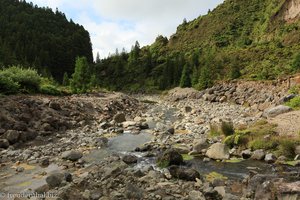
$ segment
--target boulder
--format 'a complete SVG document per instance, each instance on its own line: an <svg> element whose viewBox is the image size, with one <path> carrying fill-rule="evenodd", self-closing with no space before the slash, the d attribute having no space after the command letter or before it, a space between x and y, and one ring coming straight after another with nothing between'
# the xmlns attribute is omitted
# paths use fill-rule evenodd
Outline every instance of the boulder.
<svg viewBox="0 0 300 200"><path fill-rule="evenodd" d="M265 157L265 151L261 149L257 150L255 150L252 155L251 158L251 159L256 160L263 160Z"/></svg>
<svg viewBox="0 0 300 200"><path fill-rule="evenodd" d="M65 177L63 173L56 173L49 175L46 179L46 181L50 188L52 188L59 187L64 179Z"/></svg>
<svg viewBox="0 0 300 200"><path fill-rule="evenodd" d="M55 110L61 110L61 107L59 103L52 101L49 103L49 107Z"/></svg>
<svg viewBox="0 0 300 200"><path fill-rule="evenodd" d="M113 120L117 123L121 123L126 121L126 118L124 113L117 113L113 118Z"/></svg>
<svg viewBox="0 0 300 200"><path fill-rule="evenodd" d="M0 148L4 148L5 149L9 147L9 141L6 139L0 139Z"/></svg>
<svg viewBox="0 0 300 200"><path fill-rule="evenodd" d="M20 132L15 130L8 130L6 133L6 138L9 142L10 144L14 144L18 142L20 138Z"/></svg>
<svg viewBox="0 0 300 200"><path fill-rule="evenodd" d="M196 178L200 179L200 175L198 171L194 170L196 169L182 167L173 165L169 167L169 171L172 176L172 177L177 178L182 180L191 181L196 181Z"/></svg>
<svg viewBox="0 0 300 200"><path fill-rule="evenodd" d="M132 155L126 155L122 158L123 162L127 163L125 164L130 164L137 163L138 158L136 156Z"/></svg>
<svg viewBox="0 0 300 200"><path fill-rule="evenodd" d="M228 147L224 144L220 143L216 143L212 145L208 148L208 149L206 153L206 156L213 159L218 160L229 159L230 156Z"/></svg>
<svg viewBox="0 0 300 200"><path fill-rule="evenodd" d="M265 159L264 160L269 163L274 163L276 160L277 159L276 156L271 153L265 155Z"/></svg>
<svg viewBox="0 0 300 200"><path fill-rule="evenodd" d="M202 138L203 139L198 139L194 141L193 150L193 152L197 153L201 153L203 149L207 149L208 145L207 140Z"/></svg>
<svg viewBox="0 0 300 200"><path fill-rule="evenodd" d="M179 165L183 164L183 158L181 154L177 151L173 149L170 149L166 151L158 158L157 163L159 167L167 167L173 165Z"/></svg>
<svg viewBox="0 0 300 200"><path fill-rule="evenodd" d="M245 150L244 149L241 153L242 158L243 156L243 159L249 159L252 155L252 151L248 149Z"/></svg>
<svg viewBox="0 0 300 200"><path fill-rule="evenodd" d="M204 195L199 191L193 190L191 191L190 191L188 195L189 199L190 200L205 200L205 199Z"/></svg>
<svg viewBox="0 0 300 200"><path fill-rule="evenodd" d="M263 115L265 117L269 118L276 117L278 115L292 111L292 108L288 107L289 106L280 105L273 108L271 108L267 110L266 109Z"/></svg>
<svg viewBox="0 0 300 200"><path fill-rule="evenodd" d="M68 160L72 161L76 161L80 159L81 157L82 159L83 154L81 152L77 151L67 151L62 153L62 158Z"/></svg>

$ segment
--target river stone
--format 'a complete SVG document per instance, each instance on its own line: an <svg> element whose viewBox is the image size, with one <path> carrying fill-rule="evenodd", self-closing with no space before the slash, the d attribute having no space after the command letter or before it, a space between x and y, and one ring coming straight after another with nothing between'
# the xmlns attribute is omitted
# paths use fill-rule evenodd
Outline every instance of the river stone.
<svg viewBox="0 0 300 200"><path fill-rule="evenodd" d="M276 160L276 156L271 153L265 155L265 159L264 160L269 163L274 163Z"/></svg>
<svg viewBox="0 0 300 200"><path fill-rule="evenodd" d="M59 103L52 101L49 103L49 107L55 110L61 110L61 107Z"/></svg>
<svg viewBox="0 0 300 200"><path fill-rule="evenodd" d="M265 154L264 150L260 149L258 150L256 150L254 151L252 157L251 155L251 159L256 160L263 160L265 158Z"/></svg>
<svg viewBox="0 0 300 200"><path fill-rule="evenodd" d="M181 154L177 151L173 149L168 149L170 150L165 151L162 156L159 157L157 161L158 165L162 167L167 167L173 165L179 165L183 164L183 158Z"/></svg>
<svg viewBox="0 0 300 200"><path fill-rule="evenodd" d="M9 142L10 144L14 144L18 142L20 137L20 133L18 131L14 130L8 130L6 133L6 138Z"/></svg>
<svg viewBox="0 0 300 200"><path fill-rule="evenodd" d="M132 155L126 155L122 158L123 162L127 163L125 164L130 164L137 163L138 158L136 156Z"/></svg>
<svg viewBox="0 0 300 200"><path fill-rule="evenodd" d="M123 113L117 113L113 118L113 120L117 123L121 123L126 121L125 114Z"/></svg>
<svg viewBox="0 0 300 200"><path fill-rule="evenodd" d="M169 167L169 171L172 176L172 177L177 178L182 180L191 181L196 181L196 178L200 179L200 175L199 172L194 169L190 168L187 168L173 165Z"/></svg>
<svg viewBox="0 0 300 200"><path fill-rule="evenodd" d="M72 151L67 151L62 153L62 158L68 160L72 161L76 161L82 157L83 155L81 152L77 151L76 151L70 150Z"/></svg>
<svg viewBox="0 0 300 200"><path fill-rule="evenodd" d="M278 115L289 112L293 109L287 106L281 105L278 106L273 108L271 108L269 109L264 112L264 116L269 118L276 117Z"/></svg>
<svg viewBox="0 0 300 200"><path fill-rule="evenodd" d="M144 122L142 122L139 126L142 130L149 129L149 127L148 123Z"/></svg>
<svg viewBox="0 0 300 200"><path fill-rule="evenodd" d="M49 175L46 179L46 181L49 186L49 187L53 188L55 187L59 187L64 179L65 175L64 177L64 174L60 173L56 173Z"/></svg>
<svg viewBox="0 0 300 200"><path fill-rule="evenodd" d="M203 194L199 191L194 190L189 192L189 197L188 195L189 199L190 200L205 200L205 198Z"/></svg>
<svg viewBox="0 0 300 200"><path fill-rule="evenodd" d="M241 155L243 158L244 159L249 159L252 155L252 151L248 149L247 150L243 150L241 153Z"/></svg>
<svg viewBox="0 0 300 200"><path fill-rule="evenodd" d="M0 139L0 148L4 148L5 149L9 147L9 143L7 139Z"/></svg>
<svg viewBox="0 0 300 200"><path fill-rule="evenodd" d="M228 147L224 144L220 143L216 143L212 145L208 148L208 149L206 153L206 156L213 159L218 160L229 159L230 155L229 156L229 151Z"/></svg>
<svg viewBox="0 0 300 200"><path fill-rule="evenodd" d="M205 198L205 199L210 200L221 200L224 198L217 192L219 191L217 191L211 187L208 187L203 190L203 191Z"/></svg>
<svg viewBox="0 0 300 200"><path fill-rule="evenodd" d="M200 139L198 139L194 141L193 150L193 152L197 153L201 153L204 148L205 150L208 146L207 140L202 138Z"/></svg>

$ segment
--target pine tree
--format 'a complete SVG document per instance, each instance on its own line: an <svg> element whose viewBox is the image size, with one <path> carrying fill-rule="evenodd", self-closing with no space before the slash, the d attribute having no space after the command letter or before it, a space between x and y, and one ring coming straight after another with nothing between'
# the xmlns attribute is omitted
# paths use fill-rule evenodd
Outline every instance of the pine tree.
<svg viewBox="0 0 300 200"><path fill-rule="evenodd" d="M87 92L88 88L89 90L90 82L90 76L91 78L90 68L86 57L77 57L75 67L75 71L72 75L71 86L72 91L76 93L82 93Z"/></svg>
<svg viewBox="0 0 300 200"><path fill-rule="evenodd" d="M180 87L185 88L185 87L189 87L193 86L191 84L191 80L190 75L191 71L189 66L190 65L186 64L183 69L180 81Z"/></svg>
<svg viewBox="0 0 300 200"><path fill-rule="evenodd" d="M208 88L212 86L213 86L212 76L207 66L203 66L201 69L197 89L201 89L200 90Z"/></svg>
<svg viewBox="0 0 300 200"><path fill-rule="evenodd" d="M99 52L97 52L96 59L96 64L99 64L101 61Z"/></svg>
<svg viewBox="0 0 300 200"><path fill-rule="evenodd" d="M63 78L63 86L68 86L70 83L69 77L67 72L65 72Z"/></svg>

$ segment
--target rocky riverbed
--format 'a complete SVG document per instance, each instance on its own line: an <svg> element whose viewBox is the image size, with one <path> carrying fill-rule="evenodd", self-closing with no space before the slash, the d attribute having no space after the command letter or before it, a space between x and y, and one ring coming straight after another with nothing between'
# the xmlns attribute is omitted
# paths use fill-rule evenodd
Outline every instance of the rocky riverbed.
<svg viewBox="0 0 300 200"><path fill-rule="evenodd" d="M38 194L49 196L45 199L195 199L299 199L300 189L300 168L275 163L276 159L271 152L234 149L227 148L220 137L209 137L212 128L227 123L234 127L246 127L272 114L280 115L288 110L273 111L287 95L282 88L273 92L269 90L270 95L265 93L258 98L258 93L250 89L244 90L242 85L232 85L217 87L201 92L190 89L174 89L164 96L129 96L118 93L106 93L64 97L30 96L14 96L0 98L0 146L1 150L0 189L2 199L26 199L23 195L32 195L31 199L37 199ZM243 97L243 90L247 97Z"/></svg>

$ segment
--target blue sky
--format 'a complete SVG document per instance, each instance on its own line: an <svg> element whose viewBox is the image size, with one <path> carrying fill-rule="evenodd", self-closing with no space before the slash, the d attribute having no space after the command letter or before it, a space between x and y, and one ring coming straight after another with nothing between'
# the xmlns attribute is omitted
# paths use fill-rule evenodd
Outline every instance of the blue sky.
<svg viewBox="0 0 300 200"><path fill-rule="evenodd" d="M175 32L177 27L184 19L191 20L199 16L207 13L208 9L213 9L224 0L136 0L50 0L26 0L31 1L41 7L49 7L55 10L56 8L65 13L68 19L72 18L73 21L82 25L90 32L93 47L94 55L99 51L101 58L105 57L110 53L114 53L117 47L120 51L123 47L128 51L137 39L142 46L152 43L158 35L169 36Z"/></svg>

